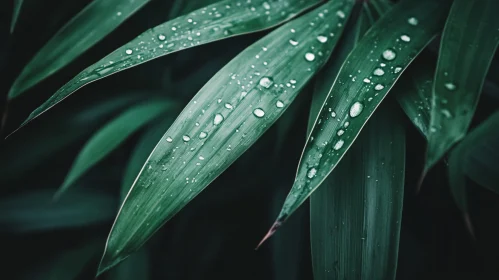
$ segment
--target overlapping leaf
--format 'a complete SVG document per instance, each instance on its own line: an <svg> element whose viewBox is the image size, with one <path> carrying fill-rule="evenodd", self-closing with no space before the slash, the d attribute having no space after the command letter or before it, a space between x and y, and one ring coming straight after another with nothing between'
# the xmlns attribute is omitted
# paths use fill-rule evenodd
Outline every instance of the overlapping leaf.
<svg viewBox="0 0 499 280"><path fill-rule="evenodd" d="M101 272L116 264L138 249L152 234L191 200L230 165L272 125L294 99L298 93L327 60L343 29L344 24L349 15L354 2L350 0L330 1L305 15L277 29L249 47L235 58L215 75L190 102L163 137L150 156L124 202L111 231L100 268Z"/></svg>
<svg viewBox="0 0 499 280"><path fill-rule="evenodd" d="M56 194L56 197L60 196L71 185L85 173L115 149L131 135L139 129L162 114L175 105L170 100L155 100L153 101L144 103L131 108L123 113L107 124L92 136L85 145L80 152L67 175L62 185Z"/></svg>
<svg viewBox="0 0 499 280"><path fill-rule="evenodd" d="M149 0L136 0L132 1L114 0L94 0L75 16L64 26L45 44L25 67L14 83L8 95L9 99L13 99L38 83L61 69L75 59L110 33L143 6L149 2ZM17 1L19 9L22 1Z"/></svg>
<svg viewBox="0 0 499 280"><path fill-rule="evenodd" d="M332 279L357 279L382 280L395 279L398 255L398 247L403 205L405 153L405 137L403 127L397 117L399 112L390 104L385 104L374 115L355 143L338 166L311 197L311 241L314 276L315 280Z"/></svg>
<svg viewBox="0 0 499 280"><path fill-rule="evenodd" d="M187 14L150 29L81 72L60 89L43 104L32 112L23 125L35 118L80 88L90 83L116 73L168 54L188 48L234 36L262 30L273 27L294 17L298 14L318 4L322 0L267 0L239 1L225 0Z"/></svg>
<svg viewBox="0 0 499 280"><path fill-rule="evenodd" d="M282 223L324 180L335 167L353 142L369 118L407 66L441 29L450 5L449 1L426 1L403 1L398 4L379 20L367 33L351 53L343 65L327 98L316 121L308 140L300 162L295 182L274 225L267 236L271 235Z"/></svg>
<svg viewBox="0 0 499 280"><path fill-rule="evenodd" d="M463 138L468 129L475 111L487 72L499 43L499 18L497 14L499 7L499 1L493 0L472 1L466 0L456 0L452 6L442 37L433 91L431 119L425 170L427 171L457 142Z"/></svg>
<svg viewBox="0 0 499 280"><path fill-rule="evenodd" d="M466 175L467 175L481 185L499 194L499 178L498 174L499 167L497 163L499 136L499 112L496 112L485 121L469 133L459 145L450 153L448 171L449 182L454 199L461 210L466 213L468 212L467 204L466 181Z"/></svg>

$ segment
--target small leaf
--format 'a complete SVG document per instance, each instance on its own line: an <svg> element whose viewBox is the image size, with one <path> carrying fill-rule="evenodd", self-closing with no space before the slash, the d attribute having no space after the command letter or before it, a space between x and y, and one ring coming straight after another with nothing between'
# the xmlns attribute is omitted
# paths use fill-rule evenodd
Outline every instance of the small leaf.
<svg viewBox="0 0 499 280"><path fill-rule="evenodd" d="M349 0L329 2L299 18L275 30L242 52L216 74L193 98L163 137L150 156L124 202L108 238L107 247L100 266L100 273L116 264L141 247L144 242L167 221L181 209L227 168L263 134L281 115L311 78L323 65L328 58L342 31L345 21L348 17L354 2Z"/></svg>
<svg viewBox="0 0 499 280"><path fill-rule="evenodd" d="M116 210L117 202L114 198L107 195L86 189L85 190L75 188L58 201L53 202L53 190L42 190L21 194L4 197L0 201L0 231L15 232L20 233L36 231L41 231L73 227L86 226L110 221L114 217Z"/></svg>
<svg viewBox="0 0 499 280"><path fill-rule="evenodd" d="M107 124L92 136L82 149L73 164L62 185L56 193L57 198L68 189L67 188L91 168L104 158L115 149L131 135L136 131L148 123L153 120L173 106L172 102L163 100L157 100L144 103L131 108L123 113Z"/></svg>
<svg viewBox="0 0 499 280"><path fill-rule="evenodd" d="M23 0L14 0L14 7L12 15L10 30L10 33L13 33L20 13L23 2Z"/></svg>
<svg viewBox="0 0 499 280"><path fill-rule="evenodd" d="M331 172L342 158L374 111L379 105L400 75L407 66L441 29L449 6L449 1L438 1L427 0L423 1L401 1L380 19L367 33L347 58L338 75L316 121L301 158L296 178L292 188L276 221L267 235L266 239L286 220L325 179Z"/></svg>
<svg viewBox="0 0 499 280"><path fill-rule="evenodd" d="M56 72L63 68L114 30L127 19L142 7L150 1L148 0L136 0L132 1L114 0L94 0L75 16L65 25L45 44L25 67L14 83L7 98L12 99L17 97L27 90Z"/></svg>
<svg viewBox="0 0 499 280"><path fill-rule="evenodd" d="M126 168L124 177L122 183L120 195L121 201L125 201L124 200L144 164L153 150L172 123L174 119L170 117L165 117L152 127L141 137L139 141L136 145L129 160Z"/></svg>
<svg viewBox="0 0 499 280"><path fill-rule="evenodd" d="M310 198L311 212L311 240L312 256L315 280L336 279L357 279L382 280L395 279L397 264L399 239L403 205L405 158L405 136L403 127L396 117L397 108L383 105L374 115L355 143L338 166Z"/></svg>
<svg viewBox="0 0 499 280"><path fill-rule="evenodd" d="M496 13L499 9L499 1L493 0L470 1L466 0L456 0L452 6L449 16L442 35L441 44L433 88L432 108L425 171L429 170L453 145L464 137L468 129L475 111L487 72L496 50L499 42L499 18Z"/></svg>
<svg viewBox="0 0 499 280"><path fill-rule="evenodd" d="M466 182L466 173L471 178L481 185L499 194L499 181L497 159L498 152L497 145L499 142L499 112L496 112L485 121L473 130L451 151L448 164L449 182L452 194L457 204L462 211L468 213L467 203ZM488 160L488 164L477 164L478 162ZM483 156L477 157L476 155L478 151Z"/></svg>
<svg viewBox="0 0 499 280"><path fill-rule="evenodd" d="M80 73L60 89L43 104L32 112L28 118L21 126L26 124L58 103L80 88L89 83L171 53L222 39L253 32L259 31L273 27L294 17L300 13L321 2L321 0L275 0L271 1L259 0L235 2L231 0L222 1L159 25L143 33L136 38L113 52Z"/></svg>

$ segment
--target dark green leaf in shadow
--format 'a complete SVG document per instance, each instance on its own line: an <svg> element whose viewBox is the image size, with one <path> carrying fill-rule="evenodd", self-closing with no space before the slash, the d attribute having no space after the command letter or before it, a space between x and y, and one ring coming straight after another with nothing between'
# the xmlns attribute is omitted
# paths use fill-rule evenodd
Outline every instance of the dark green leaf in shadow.
<svg viewBox="0 0 499 280"><path fill-rule="evenodd" d="M405 136L403 127L396 117L397 108L383 105L373 116L355 143L338 166L311 197L311 239L314 279L318 280L333 279L353 279L384 280L395 279L397 265L399 240L403 203L405 160Z"/></svg>
<svg viewBox="0 0 499 280"><path fill-rule="evenodd" d="M131 135L145 125L164 113L169 109L176 105L170 100L154 100L137 105L129 109L108 123L93 135L84 146L75 160L62 185L56 193L57 198L63 193L78 179L85 173L113 151Z"/></svg>
<svg viewBox="0 0 499 280"><path fill-rule="evenodd" d="M132 1L114 0L94 0L75 16L52 37L37 53L25 67L14 83L7 98L12 99L17 97L27 90L56 72L63 68L114 30L127 19L142 7L150 1L148 0L136 0Z"/></svg>
<svg viewBox="0 0 499 280"><path fill-rule="evenodd" d="M499 154L498 144L499 142L499 112L496 112L485 121L469 133L450 153L448 165L448 176L452 194L457 204L462 211L468 213L467 201L466 182L466 175L481 185L499 194L499 165L497 161Z"/></svg>
<svg viewBox="0 0 499 280"><path fill-rule="evenodd" d="M231 37L271 28L288 20L319 3L322 0L259 0L235 2L231 0L225 0L177 18L155 27L145 32L81 72L60 89L43 104L32 112L28 118L21 126L29 122L64 99L77 90L89 83L168 54L188 48Z"/></svg>
<svg viewBox="0 0 499 280"><path fill-rule="evenodd" d="M101 263L100 272L110 268L138 249L167 221L188 203L228 167L259 138L279 117L313 76L327 60L344 28L344 22L348 19L354 0L329 1L316 9L280 27L246 49L224 67L195 95L163 137L150 156L124 202L108 238L108 244Z"/></svg>
<svg viewBox="0 0 499 280"><path fill-rule="evenodd" d="M132 255L114 269L109 272L108 280L146 280L151 279L150 274L150 264L151 262L147 248L143 248L136 253Z"/></svg>
<svg viewBox="0 0 499 280"><path fill-rule="evenodd" d="M85 226L107 222L113 219L116 213L117 201L115 198L106 194L82 188L80 189L76 188L68 193L58 201L53 201L53 190L43 190L3 197L0 201L0 231L22 233L27 232L51 230L65 228Z"/></svg>
<svg viewBox="0 0 499 280"><path fill-rule="evenodd" d="M21 11L22 3L23 5L23 0L14 0L14 6L11 21L10 29L10 33L13 33L19 16Z"/></svg>
<svg viewBox="0 0 499 280"><path fill-rule="evenodd" d="M47 272L46 277L37 274L37 279L58 280L69 280L78 279L78 277L93 258L97 257L102 247L102 242L93 241L78 248L66 251L57 256L54 260L49 266L49 270Z"/></svg>
<svg viewBox="0 0 499 280"><path fill-rule="evenodd" d="M456 0L453 4L446 24L443 33L433 88L432 109L425 168L425 173L457 142L465 136L473 117L487 72L496 50L499 42L499 18L497 14L499 10L499 0L482 0L478 1Z"/></svg>
<svg viewBox="0 0 499 280"><path fill-rule="evenodd" d="M365 35L350 54L343 65L317 118L302 155L294 184L276 221L265 238L267 238L291 215L326 178L336 166L356 138L365 124L404 70L419 53L435 36L442 28L450 3L449 1L439 1L425 0L423 1L404 1L400 2L380 19Z"/></svg>

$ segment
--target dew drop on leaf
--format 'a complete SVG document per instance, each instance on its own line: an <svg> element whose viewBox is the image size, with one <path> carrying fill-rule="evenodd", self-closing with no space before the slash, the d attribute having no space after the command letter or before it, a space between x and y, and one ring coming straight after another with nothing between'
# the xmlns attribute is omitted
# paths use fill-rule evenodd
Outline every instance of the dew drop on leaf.
<svg viewBox="0 0 499 280"><path fill-rule="evenodd" d="M128 49L124 52L126 52L126 54L130 55L134 52L133 51L132 49Z"/></svg>
<svg viewBox="0 0 499 280"><path fill-rule="evenodd" d="M166 36L162 34L160 34L159 36L158 34L158 38L160 41L164 41L166 38Z"/></svg>
<svg viewBox="0 0 499 280"><path fill-rule="evenodd" d="M317 172L317 169L315 168L310 168L307 173L307 177L311 179L314 178Z"/></svg>
<svg viewBox="0 0 499 280"><path fill-rule="evenodd" d="M344 140L341 140L341 139L337 141L333 148L335 149L333 150L337 150L341 149L344 143Z"/></svg>
<svg viewBox="0 0 499 280"><path fill-rule="evenodd" d="M294 46L298 45L298 42L292 39L291 40L290 38L289 43Z"/></svg>
<svg viewBox="0 0 499 280"><path fill-rule="evenodd" d="M373 73L375 76L383 76L385 74L384 70L380 68L376 68Z"/></svg>
<svg viewBox="0 0 499 280"><path fill-rule="evenodd" d="M354 118L358 116L362 113L364 106L363 104L359 102L355 102L351 107L350 110L349 115L350 113L350 117Z"/></svg>
<svg viewBox="0 0 499 280"><path fill-rule="evenodd" d="M208 134L206 132L202 132L199 134L199 138L201 139L205 139L206 138Z"/></svg>
<svg viewBox="0 0 499 280"><path fill-rule="evenodd" d="M328 39L326 36L320 35L317 37L317 40L321 43L326 43Z"/></svg>
<svg viewBox="0 0 499 280"><path fill-rule="evenodd" d="M278 100L276 103L276 107L279 108L283 108L284 107L284 103L282 101Z"/></svg>
<svg viewBox="0 0 499 280"><path fill-rule="evenodd" d="M369 83L372 81L370 79L366 78L362 81L365 83Z"/></svg>
<svg viewBox="0 0 499 280"><path fill-rule="evenodd" d="M233 106L231 104L227 103L225 104L225 108L229 109L233 109Z"/></svg>
<svg viewBox="0 0 499 280"><path fill-rule="evenodd" d="M387 50L383 51L383 55L382 53L383 58L389 61L394 60L396 56L396 52L394 50L390 49L385 49Z"/></svg>
<svg viewBox="0 0 499 280"><path fill-rule="evenodd" d="M407 35L403 35L400 37L402 41L406 42L410 42L411 38Z"/></svg>
<svg viewBox="0 0 499 280"><path fill-rule="evenodd" d="M314 61L315 59L315 55L312 53L306 53L305 55L305 59L310 62Z"/></svg>
<svg viewBox="0 0 499 280"><path fill-rule="evenodd" d="M374 89L377 91L381 90L385 87L383 85L379 84L377 84Z"/></svg>
<svg viewBox="0 0 499 280"><path fill-rule="evenodd" d="M338 130L337 134L338 136L342 136L343 135L345 131L341 129L339 130Z"/></svg>
<svg viewBox="0 0 499 280"><path fill-rule="evenodd" d="M396 67L394 70L394 72L395 74L399 73L402 69L402 67Z"/></svg>
<svg viewBox="0 0 499 280"><path fill-rule="evenodd" d="M413 17L412 17L408 19L408 23L411 25L415 26L418 25L419 22L417 18Z"/></svg>
<svg viewBox="0 0 499 280"><path fill-rule="evenodd" d="M184 142L186 142L190 141L190 137L188 135L184 135L182 138Z"/></svg>
<svg viewBox="0 0 499 280"><path fill-rule="evenodd" d="M448 82L450 83L445 83L445 87L449 90L452 91L456 89L456 85L454 83Z"/></svg>
<svg viewBox="0 0 499 280"><path fill-rule="evenodd" d="M264 87L265 88L270 88L272 86L273 82L272 78L268 77L262 77L259 82L260 86Z"/></svg>
<svg viewBox="0 0 499 280"><path fill-rule="evenodd" d="M256 117L261 118L265 115L265 112L260 108L258 108L254 110L253 113Z"/></svg>
<svg viewBox="0 0 499 280"><path fill-rule="evenodd" d="M166 141L170 143L174 140L170 137L167 137L166 140Z"/></svg>
<svg viewBox="0 0 499 280"><path fill-rule="evenodd" d="M219 125L224 119L224 117L220 114L216 114L214 120L214 125Z"/></svg>

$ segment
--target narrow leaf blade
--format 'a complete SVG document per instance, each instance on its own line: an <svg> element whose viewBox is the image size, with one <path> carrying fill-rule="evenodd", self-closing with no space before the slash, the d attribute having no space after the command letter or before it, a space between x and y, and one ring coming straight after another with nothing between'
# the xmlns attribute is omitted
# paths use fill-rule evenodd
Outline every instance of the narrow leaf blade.
<svg viewBox="0 0 499 280"><path fill-rule="evenodd" d="M12 15L11 23L10 28L10 33L13 33L19 16L20 14L23 2L23 0L14 0L14 7Z"/></svg>
<svg viewBox="0 0 499 280"><path fill-rule="evenodd" d="M398 249L403 203L405 160L405 138L403 126L395 117L396 108L382 106L374 115L355 143L338 166L319 188L311 196L311 241L314 276L315 280L336 279L357 279L382 280L395 279L397 265Z"/></svg>
<svg viewBox="0 0 499 280"><path fill-rule="evenodd" d="M351 53L342 67L316 121L301 158L294 184L275 223L271 229L268 236L278 228L305 200L324 180L336 166L355 139L367 121L407 66L441 29L449 6L449 1L426 1L402 1L381 18L367 33Z"/></svg>
<svg viewBox="0 0 499 280"><path fill-rule="evenodd" d="M135 251L157 230L200 192L229 166L261 136L279 117L311 78L323 65L329 56L343 29L344 23L348 17L354 2L350 0L329 2L299 18L275 30L242 52L215 75L194 97L163 137L150 156L124 202L108 238L107 247L100 266L100 272L104 271L122 260Z"/></svg>
<svg viewBox="0 0 499 280"><path fill-rule="evenodd" d="M269 1L263 0L256 0L249 2L234 2L230 0L224 0L177 18L155 27L145 32L81 72L60 89L44 103L32 112L28 118L21 126L29 122L67 97L80 88L90 83L116 73L180 50L243 34L259 31L273 27L292 18L322 1L320 0L292 0L288 1L278 0Z"/></svg>
<svg viewBox="0 0 499 280"><path fill-rule="evenodd" d="M487 72L499 43L499 18L497 14L499 7L499 1L491 0L476 1L456 0L452 6L442 37L433 91L431 119L425 170L429 170L454 144L463 138L468 129L475 111Z"/></svg>
<svg viewBox="0 0 499 280"><path fill-rule="evenodd" d="M25 67L14 83L7 98L12 99L19 96L28 89L55 73L67 65L114 30L132 15L150 1L148 0L124 1L120 0L94 0L75 16L65 25L45 44Z"/></svg>
<svg viewBox="0 0 499 280"><path fill-rule="evenodd" d="M115 149L131 135L136 131L172 107L172 102L168 100L157 100L135 106L126 111L107 124L93 135L81 150L72 166L63 183L56 194L57 198L64 192L79 178L91 168L104 158Z"/></svg>

